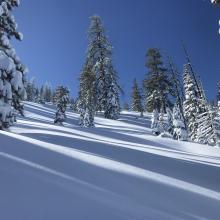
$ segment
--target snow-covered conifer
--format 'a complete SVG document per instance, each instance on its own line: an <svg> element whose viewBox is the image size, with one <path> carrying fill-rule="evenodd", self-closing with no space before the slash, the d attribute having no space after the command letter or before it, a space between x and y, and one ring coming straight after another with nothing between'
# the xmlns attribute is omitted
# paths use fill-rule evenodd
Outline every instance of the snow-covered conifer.
<svg viewBox="0 0 220 220"><path fill-rule="evenodd" d="M66 118L66 114L65 114L67 106L68 105L70 100L69 99L69 92L68 88L62 86L58 86L56 89L55 95L56 99L57 110L55 116L54 123L57 124L62 125Z"/></svg>
<svg viewBox="0 0 220 220"><path fill-rule="evenodd" d="M36 87L35 80L33 77L31 80L27 82L26 88L27 96L27 101L34 102L35 102L36 98L36 96L38 96L37 92L38 88Z"/></svg>
<svg viewBox="0 0 220 220"><path fill-rule="evenodd" d="M200 112L199 113L197 116L198 129L197 130L197 137L196 141L203 144L216 145L217 141L217 135L215 129L213 120L213 116L206 100L202 97L199 101Z"/></svg>
<svg viewBox="0 0 220 220"><path fill-rule="evenodd" d="M12 9L20 4L18 0L2 0L0 3L0 28L1 26L0 35L0 96L0 128L5 128L9 126L16 120L15 115L15 111L18 111L23 116L23 104L20 102L26 98L26 92L24 84L24 76L26 72L26 68L21 64L20 60L10 42L13 37L21 41L23 37L21 33L17 31L17 25L14 17L11 13Z"/></svg>
<svg viewBox="0 0 220 220"><path fill-rule="evenodd" d="M148 50L147 54L147 58L146 67L147 67L149 71L144 81L143 82L143 86L145 98L145 107L147 111L152 112L155 108L159 111L161 110L166 111L166 107L171 105L169 98L171 87L173 86L171 81L168 76L167 71L164 67L159 49L155 48L152 48Z"/></svg>
<svg viewBox="0 0 220 220"><path fill-rule="evenodd" d="M77 99L78 105L77 104L80 115L80 119L79 122L80 126L87 127L93 127L94 125L94 117L96 109L96 77L95 73L91 64L87 61L85 64L80 76L80 86L78 100Z"/></svg>
<svg viewBox="0 0 220 220"><path fill-rule="evenodd" d="M184 114L186 121L189 134L188 132L188 134L192 141L196 141L198 135L197 134L198 126L197 117L199 113L199 109L198 98L196 90L195 83L192 78L189 64L185 64L184 67L184 72L183 74L185 95L184 108Z"/></svg>
<svg viewBox="0 0 220 220"><path fill-rule="evenodd" d="M104 111L104 117L111 119L117 119L119 115L120 110L120 106L119 97L120 88L118 84L118 79L117 74L113 66L112 59L112 47L107 38L105 32L100 16L92 16L91 19L91 24L89 30L89 47L87 53L87 58L93 67L96 75L96 79L97 83L96 82L97 100L96 107L98 111Z"/></svg>

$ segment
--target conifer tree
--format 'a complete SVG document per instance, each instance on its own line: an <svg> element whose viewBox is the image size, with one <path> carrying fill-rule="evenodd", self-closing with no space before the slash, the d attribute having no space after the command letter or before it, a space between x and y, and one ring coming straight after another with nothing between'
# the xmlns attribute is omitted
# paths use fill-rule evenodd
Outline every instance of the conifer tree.
<svg viewBox="0 0 220 220"><path fill-rule="evenodd" d="M96 77L95 73L91 64L87 61L85 64L80 76L80 86L78 100L78 110L80 114L80 118L79 122L80 126L87 127L93 127L94 125L94 117L96 109Z"/></svg>
<svg viewBox="0 0 220 220"><path fill-rule="evenodd" d="M184 105L184 114L187 124L187 126L189 134L188 134L192 141L196 141L198 135L197 134L198 126L197 117L200 111L199 108L198 98L197 96L196 87L194 82L191 76L191 73L189 64L185 64L184 67L183 79L184 81L185 98Z"/></svg>
<svg viewBox="0 0 220 220"><path fill-rule="evenodd" d="M34 102L35 102L36 98L36 92L37 88L35 84L35 80L33 77L31 80L27 82L26 88L27 96L27 101Z"/></svg>
<svg viewBox="0 0 220 220"><path fill-rule="evenodd" d="M67 88L63 86L59 86L56 88L55 97L55 98L57 106L57 110L55 115L54 124L57 124L62 125L66 118L66 114L65 114L67 106L68 105L70 100L69 99L69 92L68 88Z"/></svg>
<svg viewBox="0 0 220 220"><path fill-rule="evenodd" d="M183 86L181 82L182 81L182 77L180 77L180 75L174 65L170 57L168 57L169 63L169 71L171 75L171 79L173 86L171 91L176 100L176 104L178 107L182 116L183 121L185 125L185 127L187 126L186 121L184 115L183 105L184 97Z"/></svg>
<svg viewBox="0 0 220 220"><path fill-rule="evenodd" d="M212 114L207 103L205 99L200 99L199 104L201 110L197 117L198 128L197 133L197 137L196 141L203 144L216 145L217 141L217 137L214 125L213 118Z"/></svg>
<svg viewBox="0 0 220 220"><path fill-rule="evenodd" d="M159 49L155 48L152 48L148 50L147 54L147 58L146 67L147 67L149 71L143 83L143 87L145 94L145 98L146 110L150 112L151 112L155 109L157 109L159 113L161 111L165 112L166 111L166 107L171 105L171 103L169 99L170 90L173 85L169 78L167 74L167 70L164 68L161 55Z"/></svg>
<svg viewBox="0 0 220 220"><path fill-rule="evenodd" d="M136 79L134 79L133 84L131 97L132 99L131 107L132 111L139 112L140 112L142 116L143 113L142 97L141 95L140 88L139 90L138 85Z"/></svg>
<svg viewBox="0 0 220 220"><path fill-rule="evenodd" d="M205 144L215 145L217 142L217 138L215 130L213 121L213 117L210 110L207 102L205 96L204 91L202 88L201 82L200 80L199 89L200 90L199 94L196 88L195 83L192 78L190 68L188 63L184 67L184 84L185 92L184 111L185 117L187 121L187 125L189 134L189 136L193 141Z"/></svg>
<svg viewBox="0 0 220 220"><path fill-rule="evenodd" d="M14 18L11 13L14 8L19 6L19 0L2 0L0 3L0 65L0 129L8 128L12 123L16 120L15 111L18 111L23 116L23 105L21 101L26 98L26 91L24 85L25 80L24 76L27 70L21 63L21 62L10 42L11 39L14 38L18 40L22 40L23 36L20 32L17 31L17 25Z"/></svg>
<svg viewBox="0 0 220 220"><path fill-rule="evenodd" d="M107 38L105 32L100 16L93 16L91 19L91 24L89 30L89 47L87 53L87 58L93 67L96 75L97 97L97 102L96 107L98 111L104 111L105 118L113 119L117 119L119 115L120 110L120 106L119 97L120 88L118 84L118 79L117 74L113 66L112 59L112 47Z"/></svg>

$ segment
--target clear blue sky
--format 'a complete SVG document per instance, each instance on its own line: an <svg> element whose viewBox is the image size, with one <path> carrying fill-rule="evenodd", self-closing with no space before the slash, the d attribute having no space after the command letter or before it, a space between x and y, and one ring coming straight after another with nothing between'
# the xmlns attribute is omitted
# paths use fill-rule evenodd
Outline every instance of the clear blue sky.
<svg viewBox="0 0 220 220"><path fill-rule="evenodd" d="M211 5L209 0L36 0L21 0L21 6L14 13L19 26L19 30L23 32L24 36L23 42L14 44L18 54L29 69L29 78L35 76L39 84L49 80L53 86L60 84L67 85L71 90L73 96L76 96L78 88L78 77L85 58L85 53L87 46L87 31L89 24L89 17L95 14L101 15L110 40L114 47L114 52L113 59L120 78L120 82L128 97L134 76L140 83L147 71L144 65L145 61L145 55L148 48L153 47L159 47L163 53L171 55L180 71L182 72L183 64L186 60L181 45L181 39L186 44L196 71L200 74L209 98L215 99L217 91L216 85L220 77L220 36L218 33L218 21L220 18L220 7L215 7Z"/></svg>

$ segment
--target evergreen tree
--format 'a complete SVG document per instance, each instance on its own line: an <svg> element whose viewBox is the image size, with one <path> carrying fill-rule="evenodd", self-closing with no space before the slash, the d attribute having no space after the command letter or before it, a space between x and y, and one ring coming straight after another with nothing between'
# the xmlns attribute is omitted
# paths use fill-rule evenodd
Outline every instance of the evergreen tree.
<svg viewBox="0 0 220 220"><path fill-rule="evenodd" d="M36 98L37 87L36 87L34 78L32 79L31 80L27 82L26 88L27 96L27 101L34 102L35 102Z"/></svg>
<svg viewBox="0 0 220 220"><path fill-rule="evenodd" d="M67 105L68 105L70 100L69 99L69 91L66 87L60 86L59 85L56 89L55 96L57 106L57 110L55 115L54 124L58 124L62 125L66 118L65 112L66 112Z"/></svg>
<svg viewBox="0 0 220 220"><path fill-rule="evenodd" d="M173 109L173 138L177 140L179 140L186 141L188 137L187 130L185 126L184 120L182 114L180 110L180 106L179 108L178 104L175 104L174 108Z"/></svg>
<svg viewBox="0 0 220 220"><path fill-rule="evenodd" d="M20 60L10 42L11 39L14 38L21 41L23 37L21 33L17 31L17 25L14 18L11 13L14 8L19 6L19 0L2 0L0 3L0 50L0 129L6 128L12 124L16 119L15 115L15 111L18 111L23 116L23 105L21 101L26 98L26 91L24 85L25 80L24 76L26 72L26 68L21 64Z"/></svg>
<svg viewBox="0 0 220 220"><path fill-rule="evenodd" d="M94 69L96 76L97 84L96 82L97 90L97 100L96 107L98 111L104 111L105 118L113 119L117 119L119 115L120 109L120 105L119 96L120 88L118 84L118 79L116 71L114 69L112 62L112 47L107 38L105 32L100 16L93 16L91 19L91 24L89 30L89 47L87 53L87 58L90 63Z"/></svg>
<svg viewBox="0 0 220 220"><path fill-rule="evenodd" d="M217 138L213 122L213 117L210 110L207 102L205 96L204 91L202 88L201 82L200 80L199 88L200 92L198 93L196 89L195 83L192 78L189 66L189 64L186 64L184 68L184 79L185 97L186 99L184 103L184 111L190 138L194 141L199 143L206 144L215 145L217 142Z"/></svg>
<svg viewBox="0 0 220 220"><path fill-rule="evenodd" d="M80 80L80 85L78 101L78 109L80 113L80 118L79 122L80 126L87 127L93 127L94 125L94 117L96 109L96 77L95 73L91 64L87 61L81 73Z"/></svg>
<svg viewBox="0 0 220 220"><path fill-rule="evenodd" d="M149 70L149 71L143 83L143 86L145 94L145 100L146 110L150 112L152 112L156 108L158 112L162 111L164 112L166 111L166 107L171 105L169 98L170 91L172 86L173 86L167 74L167 70L164 68L161 55L159 49L155 48L152 48L148 50L147 55L147 59L146 66Z"/></svg>
<svg viewBox="0 0 220 220"><path fill-rule="evenodd" d="M196 141L198 135L197 134L198 126L197 117L200 111L199 108L198 98L197 96L196 87L194 82L191 76L191 73L189 64L185 64L187 65L184 65L184 71L183 75L184 85L185 94L184 109L184 114L187 124L187 126L189 134L188 134L191 139L191 140Z"/></svg>
<svg viewBox="0 0 220 220"><path fill-rule="evenodd" d="M182 80L182 78L180 78L180 75L174 65L170 57L169 58L169 71L171 75L171 80L173 85L172 92L174 98L175 96L176 101L176 105L177 105L180 111L180 113L182 116L183 121L185 125L186 128L186 121L184 115L183 105L184 97L183 86L181 82Z"/></svg>
<svg viewBox="0 0 220 220"><path fill-rule="evenodd" d="M136 79L134 79L133 84L131 98L132 98L132 102L131 107L132 111L139 112L142 114L143 114L142 95L141 97L140 88L139 90L138 85Z"/></svg>

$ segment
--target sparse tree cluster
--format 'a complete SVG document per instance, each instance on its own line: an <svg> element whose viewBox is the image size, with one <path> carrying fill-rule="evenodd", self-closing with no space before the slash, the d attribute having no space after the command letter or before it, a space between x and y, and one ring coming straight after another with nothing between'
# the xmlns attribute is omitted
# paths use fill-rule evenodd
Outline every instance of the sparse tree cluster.
<svg viewBox="0 0 220 220"><path fill-rule="evenodd" d="M171 59L169 58L169 64L167 68L164 67L161 54L158 49L153 48L148 50L147 57L147 61L146 65L149 71L143 83L143 87L145 94L145 108L148 112L152 112L152 122L151 126L153 134L158 135L162 135L166 133L175 139L180 140L189 140L203 144L216 145L218 141L213 120L213 115L205 96L201 81L198 80L192 68L191 63L184 65L183 77L182 84L178 73L173 64Z"/></svg>

